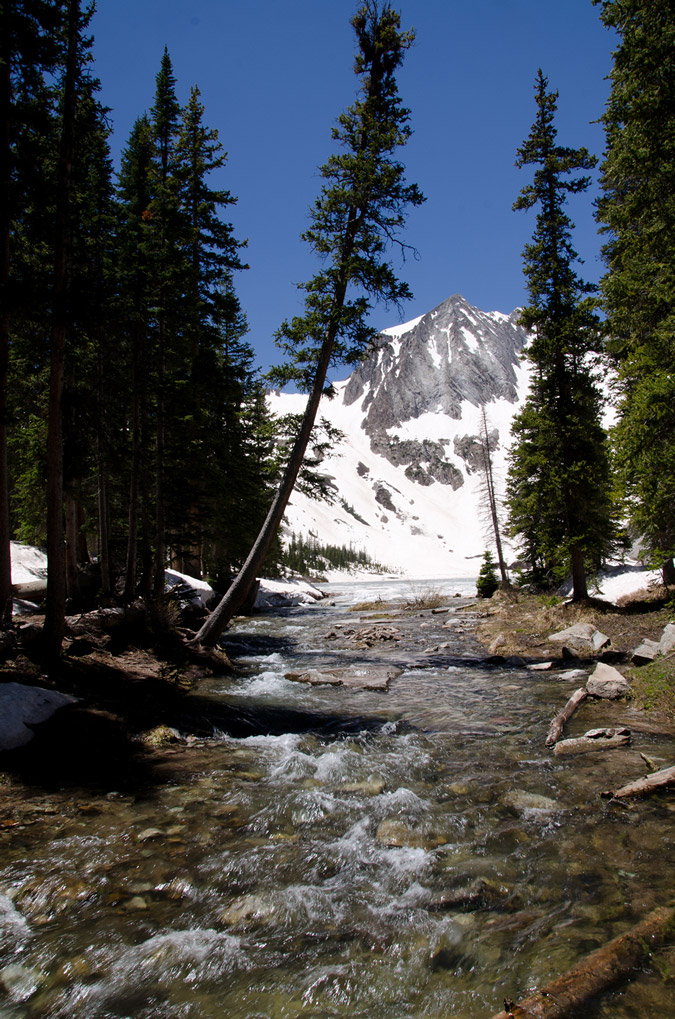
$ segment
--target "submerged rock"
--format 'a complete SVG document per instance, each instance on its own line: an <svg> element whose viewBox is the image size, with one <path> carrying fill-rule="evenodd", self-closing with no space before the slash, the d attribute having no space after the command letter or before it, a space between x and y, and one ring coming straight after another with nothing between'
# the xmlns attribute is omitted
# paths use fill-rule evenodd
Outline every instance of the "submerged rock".
<svg viewBox="0 0 675 1019"><path fill-rule="evenodd" d="M383 845L392 848L406 848L430 850L444 844L446 840L441 837L427 834L421 831L414 829L404 822L397 819L384 819L378 827L376 834L377 841Z"/></svg>
<svg viewBox="0 0 675 1019"><path fill-rule="evenodd" d="M519 812L530 810L536 810L546 812L551 812L559 809L559 804L554 800L542 795L518 789L515 789L508 792L503 796L502 801L505 805Z"/></svg>
<svg viewBox="0 0 675 1019"><path fill-rule="evenodd" d="M307 683L313 685L338 685L353 689L374 690L387 690L391 680L402 674L402 669L392 666L347 666L327 669L315 669L300 673L286 673L285 678L290 681Z"/></svg>

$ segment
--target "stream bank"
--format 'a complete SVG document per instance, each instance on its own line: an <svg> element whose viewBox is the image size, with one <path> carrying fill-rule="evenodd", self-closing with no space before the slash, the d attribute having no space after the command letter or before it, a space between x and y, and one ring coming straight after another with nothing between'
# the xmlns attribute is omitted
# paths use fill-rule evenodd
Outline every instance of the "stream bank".
<svg viewBox="0 0 675 1019"><path fill-rule="evenodd" d="M674 736L635 727L646 719L624 703L602 705L603 720L634 730L631 747L570 761L554 759L544 745L548 722L571 689L557 669L544 675L507 662L491 662L475 636L475 605L449 596L439 611L392 607L394 585L334 585L326 601L236 622L225 638L235 672L201 677L192 691L172 693L163 707L164 745L132 741L135 764L121 784L71 782L46 788L11 774L2 787L0 882L2 1016L20 1019L42 1017L168 1019L339 1017L490 1016L525 989L543 984L672 896L673 805L666 795L618 808L599 799L600 792L645 770L641 755L673 759ZM669 1014L673 993L667 949L656 966L598 1005L601 1019ZM394 670L387 690L311 684L290 677L334 668ZM128 691L139 696L131 736L151 732L159 720L144 713L140 685ZM593 704L582 720L569 723L572 735L595 723Z"/></svg>

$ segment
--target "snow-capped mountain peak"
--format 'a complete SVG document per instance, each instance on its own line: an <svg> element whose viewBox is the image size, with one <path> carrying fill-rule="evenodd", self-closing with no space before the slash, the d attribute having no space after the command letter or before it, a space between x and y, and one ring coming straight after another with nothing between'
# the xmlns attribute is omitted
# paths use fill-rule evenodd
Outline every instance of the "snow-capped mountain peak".
<svg viewBox="0 0 675 1019"><path fill-rule="evenodd" d="M476 576L483 550L492 545L483 499L477 454L483 406L491 436L498 441L493 463L497 479L503 476L511 419L525 395L528 376L519 356L529 337L518 321L519 309L509 314L481 311L456 294L425 315L403 325L387 328L377 338L371 353L345 382L335 384L335 399L323 401L319 413L346 434L345 441L326 458L322 466L332 485L333 501L313 501L296 490L285 517L285 532L317 537L321 544L352 545L393 570L413 578ZM305 396L273 393L269 400L274 413L298 412L304 405Z"/></svg>

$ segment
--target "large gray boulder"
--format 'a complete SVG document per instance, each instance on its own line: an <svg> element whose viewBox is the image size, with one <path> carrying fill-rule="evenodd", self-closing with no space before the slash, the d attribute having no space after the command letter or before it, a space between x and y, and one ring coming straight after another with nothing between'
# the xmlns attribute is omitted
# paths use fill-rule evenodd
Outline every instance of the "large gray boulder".
<svg viewBox="0 0 675 1019"><path fill-rule="evenodd" d="M660 643L646 638L634 651L631 657L631 662L636 665L641 665L648 664L654 660L661 652Z"/></svg>
<svg viewBox="0 0 675 1019"><path fill-rule="evenodd" d="M596 652L609 643L610 639L591 624L585 623L578 623L549 636L549 641L560 643L574 651Z"/></svg>
<svg viewBox="0 0 675 1019"><path fill-rule="evenodd" d="M604 663L600 662L593 673L589 678L586 685L586 690L590 696L608 699L616 699L626 695L631 687L628 681L617 669Z"/></svg>
<svg viewBox="0 0 675 1019"><path fill-rule="evenodd" d="M46 721L60 708L68 704L75 703L76 699L61 692L43 689L38 687L9 682L0 685L0 751L15 749L29 742L34 736L31 726Z"/></svg>
<svg viewBox="0 0 675 1019"><path fill-rule="evenodd" d="M671 652L675 651L675 624L669 623L665 627L659 643L660 653L664 655L670 654Z"/></svg>

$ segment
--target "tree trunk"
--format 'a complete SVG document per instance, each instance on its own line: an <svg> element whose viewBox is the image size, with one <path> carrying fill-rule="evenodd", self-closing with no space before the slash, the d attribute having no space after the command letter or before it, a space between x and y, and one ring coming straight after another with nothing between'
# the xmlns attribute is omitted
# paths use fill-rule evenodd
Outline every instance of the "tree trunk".
<svg viewBox="0 0 675 1019"><path fill-rule="evenodd" d="M632 929L593 952L568 971L519 1004L512 1004L492 1019L562 1019L587 1015L586 1010L594 998L610 989L616 984L627 980L652 951L672 937L675 924L675 908L670 906L657 908Z"/></svg>
<svg viewBox="0 0 675 1019"><path fill-rule="evenodd" d="M580 704L586 699L588 695L585 688L579 688L575 692L569 699L565 706L555 717L552 721L550 726L545 744L548 747L553 746L561 737L565 723L570 719Z"/></svg>
<svg viewBox="0 0 675 1019"><path fill-rule="evenodd" d="M10 246L11 214L8 198L11 179L11 118L12 98L11 75L11 36L9 30L3 30L0 42L0 113L2 137L0 153L0 193L6 197L0 202L0 292L2 296L0 314L0 621L11 622L12 612L11 562L10 530L8 498L7 447L7 411L10 332L9 287L11 264Z"/></svg>
<svg viewBox="0 0 675 1019"><path fill-rule="evenodd" d="M573 546L571 552L572 581L573 585L572 598L573 601L584 601L588 599L588 594L584 556L583 551L577 546Z"/></svg>
<svg viewBox="0 0 675 1019"><path fill-rule="evenodd" d="M56 220L57 224L54 265L53 312L51 336L47 452L47 533L48 579L46 611L44 629L46 656L52 660L59 657L65 630L66 585L63 522L63 468L62 401L66 337L69 315L67 285L67 272L70 249L69 210L74 147L80 8L79 0L71 0L68 10L68 46L64 82L63 111L57 186Z"/></svg>
<svg viewBox="0 0 675 1019"><path fill-rule="evenodd" d="M138 354L140 341L135 328L133 343L131 389L132 387L132 440L129 491L127 550L126 554L124 600L131 601L135 597L137 576L138 529L139 503L139 485L141 442L140 396L139 387Z"/></svg>
<svg viewBox="0 0 675 1019"><path fill-rule="evenodd" d="M155 543L153 593L156 599L164 593L164 573L166 562L166 531L164 497L165 445L165 415L164 399L165 339L164 322L160 320L159 333L158 369L156 451L156 482Z"/></svg>
<svg viewBox="0 0 675 1019"><path fill-rule="evenodd" d="M668 587L675 586L675 561L672 556L664 561L661 568L663 584Z"/></svg>
<svg viewBox="0 0 675 1019"><path fill-rule="evenodd" d="M324 386L337 329L337 318L346 294L346 281L341 286L341 295L335 302L336 310L322 346L311 390L300 427L282 480L260 532L242 568L220 603L198 632L194 641L205 646L213 645L244 601L265 559L280 525L303 461L317 413Z"/></svg>
<svg viewBox="0 0 675 1019"><path fill-rule="evenodd" d="M675 766L652 773L645 777L630 783L615 791L607 791L601 795L607 798L621 799L644 795L659 789L675 786Z"/></svg>
<svg viewBox="0 0 675 1019"><path fill-rule="evenodd" d="M102 461L102 457L99 453L98 476L98 517L99 539L99 559L101 579L101 592L104 597L108 597L112 589L112 584L109 541L110 535L108 485L108 476Z"/></svg>
<svg viewBox="0 0 675 1019"><path fill-rule="evenodd" d="M71 491L66 490L64 494L65 524L65 561L66 583L66 599L79 597L78 538L78 509L76 500Z"/></svg>
<svg viewBox="0 0 675 1019"><path fill-rule="evenodd" d="M481 443L485 474L487 491L494 534L502 586L509 587L509 581L503 554L498 514L498 510L493 478L491 449L489 439L485 407L482 406L482 422Z"/></svg>

